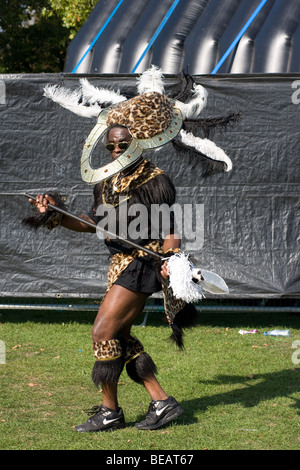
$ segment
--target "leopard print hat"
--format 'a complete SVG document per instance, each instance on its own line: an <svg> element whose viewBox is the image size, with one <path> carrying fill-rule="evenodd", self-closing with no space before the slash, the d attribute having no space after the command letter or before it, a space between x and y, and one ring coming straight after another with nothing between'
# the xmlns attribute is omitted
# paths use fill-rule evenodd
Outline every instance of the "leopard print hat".
<svg viewBox="0 0 300 470"><path fill-rule="evenodd" d="M191 132L186 132L184 124L190 120L195 122L207 102L207 91L200 85L196 85L192 79L189 93L185 93L185 101L165 96L162 71L157 67L154 66L142 73L137 82L138 95L129 99L117 92L92 86L86 79L80 79L81 89L73 91L54 85L45 87L43 95L80 116L92 118L97 117L97 122L85 142L82 153L80 166L82 179L89 184L94 184L109 178L142 159L146 150L156 149L170 142L174 143L175 148L185 149L213 162L220 162L222 166L222 171L229 171L232 167L231 161L224 151L207 138L202 139ZM99 168L93 168L91 162L93 153L98 143L102 141L109 128L118 124L127 127L132 136L131 145L117 159ZM221 118L222 125L236 119L236 115L232 114L228 119Z"/></svg>

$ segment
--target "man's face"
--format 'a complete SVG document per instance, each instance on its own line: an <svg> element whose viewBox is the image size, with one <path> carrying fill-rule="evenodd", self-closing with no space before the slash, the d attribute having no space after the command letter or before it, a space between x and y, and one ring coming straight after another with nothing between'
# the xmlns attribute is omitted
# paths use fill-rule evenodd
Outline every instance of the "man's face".
<svg viewBox="0 0 300 470"><path fill-rule="evenodd" d="M115 159L119 157L128 147L132 139L132 137L130 133L126 128L119 127L115 127L110 130L108 134L108 138L106 146L109 147L109 151L112 158ZM127 148L125 144L129 144L127 146ZM110 148L111 145L111 150Z"/></svg>

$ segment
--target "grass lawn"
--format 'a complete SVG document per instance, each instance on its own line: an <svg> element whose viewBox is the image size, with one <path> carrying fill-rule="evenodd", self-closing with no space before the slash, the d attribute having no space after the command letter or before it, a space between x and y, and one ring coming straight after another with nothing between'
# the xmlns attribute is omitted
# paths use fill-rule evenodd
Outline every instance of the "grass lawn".
<svg viewBox="0 0 300 470"><path fill-rule="evenodd" d="M297 339L300 347L300 316L295 314L261 313L200 313L197 326L185 333L185 349L181 352L167 340L170 330L164 322L162 313L150 313L146 327L134 327L133 332L141 341L158 366L160 382L168 394L175 396L185 410L178 420L167 427L154 431L138 431L133 424L144 418L150 401L145 389L130 380L124 371L120 377L119 398L127 423L124 429L108 433L81 434L74 431L73 426L85 421L88 416L83 411L101 403L101 391L96 390L91 380L91 370L94 362L90 335L95 312L24 311L4 310L0 312L0 339L6 346L6 362L0 365L0 450L166 450L296 450L300 448L300 351L291 347ZM275 338L264 336L263 332L274 328L291 329L291 338ZM258 329L257 334L239 334L240 329Z"/></svg>

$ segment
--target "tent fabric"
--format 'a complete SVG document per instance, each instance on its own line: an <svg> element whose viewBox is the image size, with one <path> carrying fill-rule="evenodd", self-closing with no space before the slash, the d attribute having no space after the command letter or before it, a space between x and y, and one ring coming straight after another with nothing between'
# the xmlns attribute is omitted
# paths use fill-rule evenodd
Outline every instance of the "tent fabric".
<svg viewBox="0 0 300 470"><path fill-rule="evenodd" d="M193 211L193 225L184 231L183 248L195 258L197 267L214 271L225 279L230 289L228 296L233 298L268 297L300 297L299 244L300 233L299 218L299 194L300 172L299 157L300 139L298 130L300 97L300 76L296 74L250 75L218 74L214 76L194 76L196 81L208 90L208 103L201 117L222 116L239 110L243 118L225 131L213 133L212 140L226 151L233 163L233 169L227 173L219 173L205 178L201 176L202 163L198 157L175 155L172 144L167 144L158 152L150 152L147 157L170 175L177 189L177 203L185 210ZM85 185L80 176L80 158L83 145L96 121L77 116L42 96L47 83L61 85L74 89L80 84L77 74L43 74L39 75L0 75L3 98L0 102L1 126L0 152L1 158L1 181L0 194L1 216L1 269L0 290L1 296L28 297L97 297L104 294L106 286L106 276L109 260L107 248L96 235L72 232L61 227L51 230L32 231L20 224L23 217L32 211L24 193L34 194L56 190L65 196L70 212L84 214L91 208L93 186ZM136 76L128 74L120 75L104 75L85 76L93 85L116 90L129 95L136 94ZM166 76L166 93L171 93L178 82L176 76Z"/></svg>
<svg viewBox="0 0 300 470"><path fill-rule="evenodd" d="M137 73L144 72L151 64L158 65L166 74L176 74L182 71L193 75L210 74L253 14L259 10L251 23L217 72L219 73L255 74L260 73L300 73L300 61L298 52L300 44L300 2L296 0L266 0L263 5L261 0L176 0L141 0L137 2L133 0L100 0L81 29L70 44L66 54L65 73L118 74ZM147 54L142 55L148 47Z"/></svg>

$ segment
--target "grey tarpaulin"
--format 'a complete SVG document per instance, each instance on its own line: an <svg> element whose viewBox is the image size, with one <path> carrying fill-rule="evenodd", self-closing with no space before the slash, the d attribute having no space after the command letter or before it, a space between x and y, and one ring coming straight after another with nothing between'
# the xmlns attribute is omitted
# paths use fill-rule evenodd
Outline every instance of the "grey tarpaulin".
<svg viewBox="0 0 300 470"><path fill-rule="evenodd" d="M213 140L225 150L234 162L232 172L212 176L205 179L201 178L201 165L197 158L175 157L171 143L160 151L147 156L172 176L178 192L178 203L190 205L194 210L198 207L205 238L184 240L183 248L188 246L191 254L198 260L197 266L212 270L224 277L230 288L229 297L300 297L299 260L299 188L300 178L299 149L300 75L232 75L195 76L196 81L208 89L208 104L203 113L203 117L219 116L238 110L242 113L241 121L223 133L214 133ZM93 120L78 117L43 97L43 88L47 83L60 84L73 88L78 86L78 75L1 75L0 80L3 98L0 102L1 124L0 150L1 154L1 268L0 291L2 296L30 296L95 297L105 293L108 253L102 241L94 235L71 232L61 227L51 231L41 230L34 232L21 225L21 219L32 210L23 194L58 190L66 196L69 209L78 214L87 212L92 202L92 188L81 181L79 162L83 144L94 124ZM88 79L97 86L119 89L123 93L136 94L135 75L88 75ZM175 75L166 75L166 93L171 92L177 81Z"/></svg>
<svg viewBox="0 0 300 470"><path fill-rule="evenodd" d="M159 66L166 73L175 74L183 70L191 74L210 74L230 47L249 20L249 25L222 64L218 69L218 73L296 73L300 71L299 47L300 43L300 0L257 0L138 0L99 0L86 22L70 44L66 54L65 72L90 73L139 73L145 70L152 64ZM147 54L142 55L147 48Z"/></svg>

